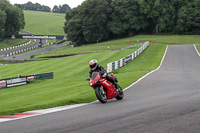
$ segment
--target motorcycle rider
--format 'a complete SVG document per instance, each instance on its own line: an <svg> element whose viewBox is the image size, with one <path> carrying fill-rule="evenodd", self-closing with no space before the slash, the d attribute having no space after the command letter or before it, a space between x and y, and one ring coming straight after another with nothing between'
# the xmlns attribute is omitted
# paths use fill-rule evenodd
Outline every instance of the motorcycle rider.
<svg viewBox="0 0 200 133"><path fill-rule="evenodd" d="M92 77L92 73L95 72L100 72L100 73L104 78L105 76L107 80L113 84L116 91L118 92L119 90L118 91L118 86L115 80L115 79L108 75L110 74L107 74L107 70L105 69L104 68L102 65L97 64L97 60L94 60L94 59L89 62L90 69L89 73L90 79Z"/></svg>

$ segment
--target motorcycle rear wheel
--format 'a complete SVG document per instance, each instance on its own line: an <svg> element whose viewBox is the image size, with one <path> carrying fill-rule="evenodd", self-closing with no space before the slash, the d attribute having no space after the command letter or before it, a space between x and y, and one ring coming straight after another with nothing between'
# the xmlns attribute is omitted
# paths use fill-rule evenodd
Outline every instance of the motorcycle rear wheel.
<svg viewBox="0 0 200 133"><path fill-rule="evenodd" d="M121 87L118 85L119 92L116 98L118 100L122 100L124 96L124 93Z"/></svg>
<svg viewBox="0 0 200 133"><path fill-rule="evenodd" d="M96 96L101 103L106 103L107 101L107 95L103 88L101 87L97 87L96 86L95 91Z"/></svg>

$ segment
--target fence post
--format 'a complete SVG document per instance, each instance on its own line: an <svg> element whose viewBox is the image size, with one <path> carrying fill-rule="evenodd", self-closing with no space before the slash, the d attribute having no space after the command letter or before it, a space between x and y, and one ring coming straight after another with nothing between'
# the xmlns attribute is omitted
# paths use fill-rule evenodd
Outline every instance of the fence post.
<svg viewBox="0 0 200 133"><path fill-rule="evenodd" d="M118 68L120 68L120 60L118 60Z"/></svg>
<svg viewBox="0 0 200 133"><path fill-rule="evenodd" d="M113 72L112 71L112 65L113 64L109 63L107 65L107 73Z"/></svg>
<svg viewBox="0 0 200 133"><path fill-rule="evenodd" d="M112 71L116 70L115 69L115 62L112 62Z"/></svg>

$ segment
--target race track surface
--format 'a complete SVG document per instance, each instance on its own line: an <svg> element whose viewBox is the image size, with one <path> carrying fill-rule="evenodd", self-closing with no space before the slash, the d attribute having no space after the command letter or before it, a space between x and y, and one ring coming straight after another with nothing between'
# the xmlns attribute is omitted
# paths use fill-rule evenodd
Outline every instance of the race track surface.
<svg viewBox="0 0 200 133"><path fill-rule="evenodd" d="M200 60L199 56L195 50L193 45L180 45L178 46L169 46L163 63L159 69L146 77L142 80L127 90L126 89L124 99L120 101L115 100L111 100L104 104L97 102L80 107L63 111L22 119L0 123L0 132L3 133L107 133L111 132L116 133L196 133L200 132Z"/></svg>
<svg viewBox="0 0 200 133"><path fill-rule="evenodd" d="M66 44L62 45L64 44L61 44L57 45L53 45L53 46L40 49L31 51L17 55L14 55L3 58L6 59L24 59L31 58L31 56L32 56L43 53L56 49L61 47L66 46ZM40 39L35 39L35 43L22 47L19 48L6 51L0 52L0 57L2 57L7 56L5 55L21 50L19 51L36 46L38 46L40 42ZM27 31L19 31L26 35L34 35L34 34ZM43 45L47 43L47 40L43 39L42 42Z"/></svg>

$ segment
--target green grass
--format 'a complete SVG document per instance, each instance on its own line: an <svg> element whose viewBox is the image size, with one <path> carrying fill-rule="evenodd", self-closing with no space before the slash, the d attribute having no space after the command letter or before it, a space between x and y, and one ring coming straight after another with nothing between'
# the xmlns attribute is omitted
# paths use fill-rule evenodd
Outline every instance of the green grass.
<svg viewBox="0 0 200 133"><path fill-rule="evenodd" d="M166 44L170 45L177 44L200 44L200 35L137 35L139 36L134 36L139 40L146 40L155 42L157 44Z"/></svg>
<svg viewBox="0 0 200 133"><path fill-rule="evenodd" d="M126 38L113 40L99 43L93 44L85 45L85 47L81 46L73 48L69 48L65 47L60 49L57 49L47 53L36 56L38 57L57 56L61 55L80 54L94 52L109 50L117 49L129 46L130 45L137 44L137 43L147 41L154 42L154 44L166 44L170 45L177 44L200 44L200 35L139 35L135 36ZM128 41L130 42L129 45L127 43Z"/></svg>
<svg viewBox="0 0 200 133"><path fill-rule="evenodd" d="M64 27L65 18L65 14L51 13L47 12L31 11L24 10L25 21L26 23L24 30L39 35L65 35L63 27Z"/></svg>
<svg viewBox="0 0 200 133"><path fill-rule="evenodd" d="M196 45L196 47L200 54L200 45Z"/></svg>
<svg viewBox="0 0 200 133"><path fill-rule="evenodd" d="M125 50L94 54L85 55L66 58L58 59L52 59L50 60L33 62L17 64L12 64L1 66L0 72L2 78L14 77L19 74L23 75L27 75L48 72L54 72L54 79L34 82L30 84L16 87L10 88L4 90L0 90L0 99L1 103L0 110L0 115L5 115L31 110L46 108L69 104L90 102L96 100L93 88L89 87L88 82L84 80L89 77L89 69L88 62L92 59L97 59L99 63L106 67L107 63L117 60L130 54L134 52L138 47L134 47ZM158 67L159 64L166 47L166 45L152 45L146 49L144 53L132 62L120 69L114 72L117 76L119 80L119 84L124 88L131 84L146 73Z"/></svg>
<svg viewBox="0 0 200 133"><path fill-rule="evenodd" d="M64 47L54 50L51 51L44 54L37 55L36 57L42 57L51 56L68 55L88 53L95 52L110 50L122 48L129 46L130 44L129 45L125 43L120 43L115 40L116 41L111 41L95 44L85 45L84 47L82 46L72 48ZM137 44L135 43L137 42L133 43L131 44Z"/></svg>

